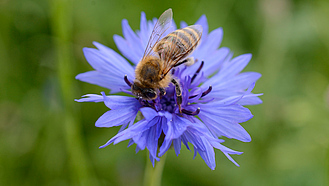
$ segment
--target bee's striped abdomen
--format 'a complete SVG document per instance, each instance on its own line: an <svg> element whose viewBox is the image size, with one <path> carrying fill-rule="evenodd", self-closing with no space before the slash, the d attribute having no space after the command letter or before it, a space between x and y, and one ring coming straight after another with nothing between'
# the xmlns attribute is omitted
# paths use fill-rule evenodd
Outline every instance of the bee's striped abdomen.
<svg viewBox="0 0 329 186"><path fill-rule="evenodd" d="M199 28L198 26L192 25L193 26L186 27L182 29L179 29L171 33L166 36L161 40L159 42L155 48L154 51L159 53L161 58L165 60L168 60L168 58L173 61L175 61L183 59L189 55L196 47L200 39L202 32Z"/></svg>
<svg viewBox="0 0 329 186"><path fill-rule="evenodd" d="M187 47L193 47L194 44L200 39L201 33L199 33L197 32L199 31L192 27L188 27L181 29L177 30L171 34L176 34L178 38L179 38L182 43L188 43Z"/></svg>

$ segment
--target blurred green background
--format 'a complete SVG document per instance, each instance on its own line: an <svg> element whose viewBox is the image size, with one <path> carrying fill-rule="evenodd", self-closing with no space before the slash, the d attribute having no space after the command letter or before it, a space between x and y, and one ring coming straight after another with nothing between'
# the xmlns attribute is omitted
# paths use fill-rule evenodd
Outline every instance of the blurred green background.
<svg viewBox="0 0 329 186"><path fill-rule="evenodd" d="M150 0L136 1L122 0L118 1L106 0L48 0L0 0L0 185L142 185L146 158L146 150L135 154L134 147L127 148L128 141L102 149L97 148L115 135L119 128L95 128L94 123L107 109L103 103L75 103L74 99L88 93L98 93L107 89L74 80L76 75L92 69L86 61L82 52L82 47L93 47L92 41L97 41L118 51L112 38L114 34L122 35L121 20L126 18L134 31L139 29L140 13L145 10L148 19L158 16L169 7L173 8L175 22L185 21L191 25L203 14L207 15L210 31L221 26L225 31L222 45L230 48L235 56L246 53L253 53L253 58L245 71L254 71L262 73L262 77L256 84L255 93L264 93L263 104L249 107L255 117L243 125L253 138L252 142L244 143L234 140L229 140L223 144L233 149L246 152L242 155L233 157L242 167L237 167L232 163L217 149L216 154L217 167L215 171L210 170L199 155L193 160L193 154L184 148L177 158L173 151L168 152L162 180L162 185L329 185L329 179L329 60L329 1L325 0L267 0L233 1L215 0L211 1L191 0L154 2Z"/></svg>

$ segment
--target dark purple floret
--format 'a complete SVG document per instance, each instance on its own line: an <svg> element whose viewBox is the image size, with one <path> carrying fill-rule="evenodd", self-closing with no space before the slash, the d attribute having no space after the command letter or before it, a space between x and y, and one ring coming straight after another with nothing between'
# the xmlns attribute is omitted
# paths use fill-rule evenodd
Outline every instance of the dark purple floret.
<svg viewBox="0 0 329 186"><path fill-rule="evenodd" d="M193 82L196 77L200 72L203 67L204 63L204 61L202 61L201 64L197 70L194 74L192 78L191 79L191 83L193 83Z"/></svg>
<svg viewBox="0 0 329 186"><path fill-rule="evenodd" d="M185 114L193 116L198 115L200 112L200 108L196 108L198 109L194 111L193 112L185 109L182 109L182 112Z"/></svg>
<svg viewBox="0 0 329 186"><path fill-rule="evenodd" d="M211 92L212 88L211 84L208 89L202 93L201 98L205 96ZM194 96L189 96L189 99L194 98L198 95L192 95Z"/></svg>

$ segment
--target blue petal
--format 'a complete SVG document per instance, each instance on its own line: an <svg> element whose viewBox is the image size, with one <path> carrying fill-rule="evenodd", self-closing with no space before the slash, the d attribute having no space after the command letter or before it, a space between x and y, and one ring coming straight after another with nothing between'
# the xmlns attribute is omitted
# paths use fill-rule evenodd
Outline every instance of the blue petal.
<svg viewBox="0 0 329 186"><path fill-rule="evenodd" d="M83 96L81 96L85 98L77 99L74 101L81 102L104 102L107 107L111 109L123 109L132 107L137 113L138 109L142 106L137 102L139 101L132 97L122 96L113 95L109 96L106 96L104 92L101 92L102 95L90 94L88 94Z"/></svg>
<svg viewBox="0 0 329 186"><path fill-rule="evenodd" d="M82 73L76 76L76 79L89 83L93 84L110 89L111 89L112 94L113 93L121 91L121 89L127 89L129 88L127 85L124 81L124 76L120 77L111 75L112 74L97 72L99 71L91 71L83 73Z"/></svg>
<svg viewBox="0 0 329 186"><path fill-rule="evenodd" d="M256 96L260 96L264 94L249 94L245 96L242 99L237 102L238 104L243 105L254 105L261 104L262 102L262 100Z"/></svg>
<svg viewBox="0 0 329 186"><path fill-rule="evenodd" d="M146 48L147 43L151 34L150 29L148 29L148 26L146 16L144 12L141 13L140 28L140 33L139 35L141 40L143 44L143 48Z"/></svg>
<svg viewBox="0 0 329 186"><path fill-rule="evenodd" d="M175 139L179 138L182 134L184 131L185 133L186 128L191 125L191 122L188 120L184 118L173 115L173 122L169 123L168 124L168 128L170 124L172 129L172 133L170 134L167 133L168 136L171 136L171 139Z"/></svg>
<svg viewBox="0 0 329 186"><path fill-rule="evenodd" d="M158 141L158 138L156 138L157 125L152 126L149 130L149 133L147 139L148 137L147 142L147 147L150 153L150 155L158 161L161 159L157 158Z"/></svg>
<svg viewBox="0 0 329 186"><path fill-rule="evenodd" d="M146 146L149 151L151 156L157 160L158 162L159 160L159 159L156 154L157 153L158 145L158 140L162 131L161 126L164 120L165 122L166 120L166 118L162 117L157 117L152 120L151 122L155 124L147 124L149 125L145 128L149 127L150 128L141 133L133 137L133 141L136 143L139 148L143 150Z"/></svg>
<svg viewBox="0 0 329 186"><path fill-rule="evenodd" d="M165 131L164 129L164 134L165 132L166 136L160 148L159 156L162 156L170 147L172 143L172 139L170 137L166 137L169 136L166 134L170 134L172 133L172 129L168 124L165 126L169 126L165 129L168 129ZM171 123L171 121L168 121L168 123Z"/></svg>
<svg viewBox="0 0 329 186"><path fill-rule="evenodd" d="M223 47L220 49L210 53L211 52L200 52L200 50L196 49L196 50L192 55L192 56L200 61L189 67L185 70L182 76L192 75L196 72L199 67L201 63L201 61L204 61L204 66L202 69L202 71L206 77L210 76L211 75L215 72L219 70L222 65L225 61L225 59L228 57L230 49ZM206 81L206 82L210 82L206 85L209 86L209 84L216 84L213 82L218 82L218 78L213 77Z"/></svg>
<svg viewBox="0 0 329 186"><path fill-rule="evenodd" d="M126 147L129 147L134 144L134 141L132 139L128 142L128 146Z"/></svg>
<svg viewBox="0 0 329 186"><path fill-rule="evenodd" d="M83 81L105 87L110 89L115 92L117 92L123 87L127 88L127 86L123 79L126 74L130 78L134 78L134 71L130 64L123 58L111 49L108 48L94 41L95 46L98 46L99 50L91 48L85 48L83 49L85 57L92 67L98 71L92 71L88 73L79 74L76 78ZM113 84L113 87L109 86Z"/></svg>
<svg viewBox="0 0 329 186"><path fill-rule="evenodd" d="M116 35L114 35L113 38L116 45L120 52L129 60L135 64L137 64L138 63L142 56L138 54L135 50L135 47L141 47L140 45L136 46L132 46L130 43L120 36Z"/></svg>
<svg viewBox="0 0 329 186"><path fill-rule="evenodd" d="M101 50L96 49L92 48L83 48L83 51L87 61L95 70L106 73L123 78L125 74L129 74L129 76L133 76L134 72L134 71L130 64L123 58L111 49L107 48L104 46L95 42L94 43L95 45L101 49Z"/></svg>
<svg viewBox="0 0 329 186"><path fill-rule="evenodd" d="M85 56L86 59L91 66L96 70L102 72L107 72L111 70L106 61L106 60L101 57L102 55L100 51L94 48L85 48L87 47L83 48L83 52Z"/></svg>
<svg viewBox="0 0 329 186"><path fill-rule="evenodd" d="M177 156L180 154L181 146L181 140L179 137L178 139L174 139L173 142L175 152Z"/></svg>
<svg viewBox="0 0 329 186"><path fill-rule="evenodd" d="M130 121L134 119L137 113L135 109L132 107L127 107L129 108L110 110L105 113L96 121L95 126L98 127L108 127L119 126L129 122Z"/></svg>
<svg viewBox="0 0 329 186"><path fill-rule="evenodd" d="M93 42L93 43L101 52L106 58L107 63L110 65L110 70L113 71L117 71L121 72L121 74L125 73L129 77L133 78L134 76L134 68L130 65L126 59L125 59L120 55L112 49L97 42Z"/></svg>
<svg viewBox="0 0 329 186"><path fill-rule="evenodd" d="M252 72L243 72L245 73L241 73L230 79L226 81L221 81L223 82L214 85L213 88L215 90L220 90L224 89L233 90L239 91L237 90L244 90L249 87L250 84L257 81L261 76L261 74L260 73Z"/></svg>
<svg viewBox="0 0 329 186"><path fill-rule="evenodd" d="M106 106L111 109L123 109L132 107L137 113L138 109L142 106L137 102L139 101L132 97L122 96L113 95L109 96L106 96L104 92L101 92L102 96L103 94L103 99Z"/></svg>
<svg viewBox="0 0 329 186"><path fill-rule="evenodd" d="M217 28L219 29L214 30L209 34L207 38L202 40L202 45L199 46L197 51L195 51L195 56L197 56L202 59L216 51L219 47L221 43L223 34L223 32L222 28Z"/></svg>
<svg viewBox="0 0 329 186"><path fill-rule="evenodd" d="M147 124L143 126L143 130L139 131L137 129L133 129L133 132L137 133L132 137L134 141L139 147L140 149L144 149L147 144L147 142L150 130L149 132L149 130L151 127L159 125L161 122L162 124L163 117L156 117L149 121L148 121L144 119L141 121L145 121L146 123ZM125 130L129 130L127 129L131 128L137 124L137 123L132 126Z"/></svg>
<svg viewBox="0 0 329 186"><path fill-rule="evenodd" d="M244 54L235 58L229 62L224 65L218 73L217 80L220 81L226 81L228 80L237 74L242 71L249 62L252 56L251 54Z"/></svg>
<svg viewBox="0 0 329 186"><path fill-rule="evenodd" d="M200 108L202 110L199 114L200 119L207 125L207 127L219 136L224 136L229 138L233 138L238 140L246 142L250 142L251 138L247 131L239 124L235 121L229 121L224 118L217 115L214 115L210 113L205 109ZM221 113L216 113L219 114Z"/></svg>
<svg viewBox="0 0 329 186"><path fill-rule="evenodd" d="M136 154L138 152L143 149L140 149L137 145L135 150Z"/></svg>
<svg viewBox="0 0 329 186"><path fill-rule="evenodd" d="M208 141L209 140L207 140L202 136L201 135L201 139L205 147L205 151L203 151L199 149L198 148L198 152L207 165L213 170L214 170L216 166L215 157L215 153L213 148Z"/></svg>
<svg viewBox="0 0 329 186"><path fill-rule="evenodd" d="M230 121L239 122L237 123L245 122L253 117L253 116L249 110L249 109L237 104L236 105L224 106L226 105L221 105L220 102L210 102L212 103L205 104L200 106L200 107L202 110L202 112L206 112L208 116L209 114L214 115L218 117L220 117L229 121Z"/></svg>
<svg viewBox="0 0 329 186"><path fill-rule="evenodd" d="M200 130L194 126L189 126L185 133L181 136L184 137L185 137L187 141L193 144L195 152L194 156L194 158L198 152L200 155L206 163L211 169L214 169L216 165L215 160L215 155L214 150L211 144L208 140L209 137L212 141L218 141L211 136L210 137L209 132L204 132L202 128Z"/></svg>
<svg viewBox="0 0 329 186"><path fill-rule="evenodd" d="M158 112L157 112L153 109L149 107L144 107L140 109L140 110L145 118L145 119L149 121L153 119L154 117L158 116Z"/></svg>
<svg viewBox="0 0 329 186"><path fill-rule="evenodd" d="M160 149L159 157L160 155L161 157L170 146L173 139L177 139L178 138L185 132L187 127L191 125L191 123L190 121L186 119L181 117L177 117L176 115L173 115L173 120L168 122L167 123L167 131L165 131L165 135L166 135L163 143Z"/></svg>
<svg viewBox="0 0 329 186"><path fill-rule="evenodd" d="M194 146L193 150L194 148L194 154L193 159L195 159L195 158L198 153L198 149Z"/></svg>
<svg viewBox="0 0 329 186"><path fill-rule="evenodd" d="M220 28L218 28L210 32L207 38L207 47L203 48L204 52L205 51L211 52L214 51L218 49L222 41L223 35L223 30L220 26Z"/></svg>
<svg viewBox="0 0 329 186"><path fill-rule="evenodd" d="M146 148L146 144L147 138L149 131L147 130L133 137L133 140L137 145L140 150L144 150Z"/></svg>
<svg viewBox="0 0 329 186"><path fill-rule="evenodd" d="M205 65L203 69L203 71L205 74L205 76L209 76L213 74L215 72L219 70L219 69L223 63L225 59L228 55L230 51L228 48L224 47L223 47L218 50L217 50L210 55L205 56L204 61L205 61Z"/></svg>
<svg viewBox="0 0 329 186"><path fill-rule="evenodd" d="M122 22L123 35L124 37L127 41L133 47L135 47L135 51L137 55L138 53L141 57L144 52L144 50L140 47L139 46L141 45L140 38L138 38L134 31L133 31L129 25L127 20L125 18Z"/></svg>
<svg viewBox="0 0 329 186"><path fill-rule="evenodd" d="M157 139L159 139L162 133L163 129L163 127L162 127L167 121L168 120L164 117L160 117L161 121L160 119L158 123L156 126L156 132L155 130L156 133L155 134Z"/></svg>
<svg viewBox="0 0 329 186"><path fill-rule="evenodd" d="M182 134L181 139L183 143L186 147L187 149L191 151L189 147L188 142L185 136L183 135Z"/></svg>
<svg viewBox="0 0 329 186"><path fill-rule="evenodd" d="M116 144L120 142L125 140L130 139L142 133L148 129L149 129L149 122L145 120L142 120L136 123L132 126L119 133L112 138L105 144L99 148L103 148L114 142L114 144Z"/></svg>
<svg viewBox="0 0 329 186"><path fill-rule="evenodd" d="M227 158L231 161L237 166L239 166L230 155L231 154L235 154L239 155L243 153L244 152L241 152L235 151L226 147L222 145L219 142L211 141L210 142L213 147L218 149L222 151Z"/></svg>
<svg viewBox="0 0 329 186"><path fill-rule="evenodd" d="M186 22L182 21L180 23L180 28L184 28L188 26L188 24ZM201 24L201 26L202 26L202 25Z"/></svg>
<svg viewBox="0 0 329 186"><path fill-rule="evenodd" d="M150 153L149 155L150 161L152 162L153 168L155 165L155 159ZM159 161L158 159L157 161Z"/></svg>
<svg viewBox="0 0 329 186"><path fill-rule="evenodd" d="M232 162L237 166L239 167L239 165L228 153L224 153L225 156Z"/></svg>
<svg viewBox="0 0 329 186"><path fill-rule="evenodd" d="M204 145L200 137L200 134L196 129L192 128L188 128L189 129L183 134L184 136L187 140L189 142L195 147L196 147L201 150L204 151L205 149Z"/></svg>
<svg viewBox="0 0 329 186"><path fill-rule="evenodd" d="M79 99L75 99L75 101L80 102L103 102L103 96L94 94L88 94L81 96L84 98Z"/></svg>
<svg viewBox="0 0 329 186"><path fill-rule="evenodd" d="M209 139L208 137L208 140L214 148L218 149L225 153L231 154L235 154L239 155L243 154L243 152L239 152L226 147L223 145L221 143L218 139Z"/></svg>
<svg viewBox="0 0 329 186"><path fill-rule="evenodd" d="M201 25L203 29L202 37L201 39L203 40L207 37L208 33L208 26L207 19L205 15L202 15L199 19L195 24L196 25Z"/></svg>
<svg viewBox="0 0 329 186"><path fill-rule="evenodd" d="M211 96L213 96L218 99L219 98L224 98L219 100L220 104L227 105L231 105L235 104L242 99L244 98L242 97L249 97L247 96L251 95L251 91L252 91L255 85L255 83L252 83L247 90L248 91L243 92L237 91L239 92L231 91L215 91L210 93ZM227 96L223 97L223 94Z"/></svg>

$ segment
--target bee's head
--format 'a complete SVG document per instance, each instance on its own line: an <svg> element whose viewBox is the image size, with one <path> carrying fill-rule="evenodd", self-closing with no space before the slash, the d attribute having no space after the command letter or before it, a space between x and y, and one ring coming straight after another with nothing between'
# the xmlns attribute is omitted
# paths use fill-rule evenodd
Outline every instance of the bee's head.
<svg viewBox="0 0 329 186"><path fill-rule="evenodd" d="M134 82L132 86L131 85L132 92L136 97L141 98L145 100L153 100L157 98L157 93L155 89L151 88L140 88L144 86L141 86L139 82Z"/></svg>

